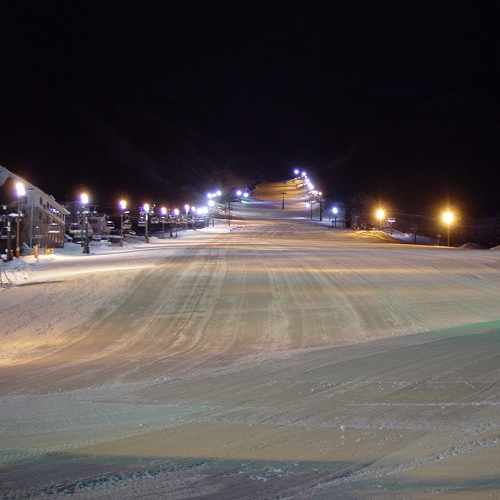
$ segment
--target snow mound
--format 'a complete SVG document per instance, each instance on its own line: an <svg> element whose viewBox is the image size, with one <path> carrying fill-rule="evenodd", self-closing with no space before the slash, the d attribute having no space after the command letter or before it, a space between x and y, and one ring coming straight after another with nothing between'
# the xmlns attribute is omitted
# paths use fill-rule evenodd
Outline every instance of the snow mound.
<svg viewBox="0 0 500 500"><path fill-rule="evenodd" d="M15 258L13 260L7 263L3 264L1 270L5 273L4 277L9 281L16 283L28 279L34 270L34 264L28 263L21 259Z"/></svg>
<svg viewBox="0 0 500 500"><path fill-rule="evenodd" d="M466 243L462 245L458 248L465 249L485 249L488 248L483 245L476 243Z"/></svg>

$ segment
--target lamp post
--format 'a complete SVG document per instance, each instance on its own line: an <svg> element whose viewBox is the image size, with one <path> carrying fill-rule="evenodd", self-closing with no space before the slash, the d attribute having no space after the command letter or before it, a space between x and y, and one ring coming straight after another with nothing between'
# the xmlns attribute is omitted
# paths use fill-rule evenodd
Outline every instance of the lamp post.
<svg viewBox="0 0 500 500"><path fill-rule="evenodd" d="M173 211L175 227L176 231L175 233L175 237L177 237L178 227L177 223L177 219L180 213L179 209L175 208ZM171 237L173 236L172 231L172 222L170 222L171 233Z"/></svg>
<svg viewBox="0 0 500 500"><path fill-rule="evenodd" d="M207 196L209 200L208 205L214 209L212 210L215 210L220 202L215 200L218 198L222 195L222 191L218 190L213 193L208 193Z"/></svg>
<svg viewBox="0 0 500 500"><path fill-rule="evenodd" d="M150 206L146 203L145 205L144 203L143 209L145 213L145 236L144 243L148 244L149 243L148 230L148 223Z"/></svg>
<svg viewBox="0 0 500 500"><path fill-rule="evenodd" d="M82 207L82 214L84 218L84 237L82 240L83 246L82 253L89 254L89 250L88 227L88 208L86 208L89 202L88 194L82 193L80 198Z"/></svg>
<svg viewBox="0 0 500 500"><path fill-rule="evenodd" d="M332 212L334 216L334 227L336 227L336 221L338 212L338 208L337 207L333 207L332 210Z"/></svg>
<svg viewBox="0 0 500 500"><path fill-rule="evenodd" d="M415 227L411 227L410 229L413 233L414 239L414 243L416 246L417 242L417 229L419 228Z"/></svg>
<svg viewBox="0 0 500 500"><path fill-rule="evenodd" d="M123 226L124 212L126 208L126 202L125 200L121 200L119 203L119 204L121 211L121 219L120 234L121 238L120 241L120 246L123 246Z"/></svg>
<svg viewBox="0 0 500 500"><path fill-rule="evenodd" d="M215 204L213 200L209 200L208 202L209 212L209 226L210 224L210 219L212 222L212 226L214 226L214 210Z"/></svg>
<svg viewBox="0 0 500 500"><path fill-rule="evenodd" d="M385 210L384 210L380 208L376 210L376 218L379 222L379 229L382 230L383 230L383 220L385 217Z"/></svg>
<svg viewBox="0 0 500 500"><path fill-rule="evenodd" d="M165 240L165 218L167 211L166 207L161 207L160 212L162 215L161 219L162 223L163 240L164 238ZM170 234L170 237L172 237L172 231Z"/></svg>
<svg viewBox="0 0 500 500"><path fill-rule="evenodd" d="M450 246L450 226L454 219L454 215L448 210L443 214L443 220L447 227L447 246Z"/></svg>
<svg viewBox="0 0 500 500"><path fill-rule="evenodd" d="M17 223L16 232L16 257L19 258L20 254L20 221L21 217L20 210L20 203L21 199L26 193L25 189L22 183L18 182L16 185L16 189L18 201L17 208L16 225Z"/></svg>
<svg viewBox="0 0 500 500"><path fill-rule="evenodd" d="M193 231L196 231L196 225L197 221L196 212L196 207L192 206L194 207L191 207L191 210L193 214L192 217L192 223Z"/></svg>
<svg viewBox="0 0 500 500"><path fill-rule="evenodd" d="M11 219L9 215L7 218L7 260L10 261L12 260L12 252L11 247L12 243L11 238L12 234Z"/></svg>
<svg viewBox="0 0 500 500"><path fill-rule="evenodd" d="M282 196L282 209L286 208L285 207L285 204L284 199L285 201L285 196L287 193L283 191L281 192Z"/></svg>
<svg viewBox="0 0 500 500"><path fill-rule="evenodd" d="M188 215L190 207L187 203L184 207L185 211L185 219L186 231L188 228Z"/></svg>

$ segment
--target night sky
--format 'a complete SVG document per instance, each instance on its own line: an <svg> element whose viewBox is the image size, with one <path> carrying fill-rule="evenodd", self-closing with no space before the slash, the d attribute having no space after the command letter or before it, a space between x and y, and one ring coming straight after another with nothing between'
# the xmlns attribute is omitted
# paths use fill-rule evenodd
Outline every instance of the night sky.
<svg viewBox="0 0 500 500"><path fill-rule="evenodd" d="M228 171L249 181L287 177L295 166L311 171L328 197L340 201L363 193L412 212L425 211L427 206L447 200L473 216L500 215L499 123L500 3L460 1L405 2L241 1L184 1L178 2L42 2L4 1L0 4L1 78L0 164L35 183L59 199L74 199L82 188L94 193L101 204L115 203L116 196L173 198L180 193L201 193Z"/></svg>

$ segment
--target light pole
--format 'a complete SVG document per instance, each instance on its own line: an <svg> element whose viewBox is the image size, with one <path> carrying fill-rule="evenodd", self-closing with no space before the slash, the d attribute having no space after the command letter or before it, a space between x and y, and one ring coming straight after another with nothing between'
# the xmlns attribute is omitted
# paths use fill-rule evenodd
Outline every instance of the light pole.
<svg viewBox="0 0 500 500"><path fill-rule="evenodd" d="M11 247L12 243L11 238L12 235L11 218L10 216L7 216L7 260L10 261L12 260L12 252Z"/></svg>
<svg viewBox="0 0 500 500"><path fill-rule="evenodd" d="M21 220L20 205L21 197L23 197L26 193L25 189L22 183L18 182L16 185L17 199L18 197L17 212L16 221L17 225L16 232L16 257L19 258L20 254L20 218Z"/></svg>
<svg viewBox="0 0 500 500"><path fill-rule="evenodd" d="M174 218L173 218L174 220L176 232L175 233L175 237L177 237L178 229L177 219L180 213L179 209L175 208L173 212ZM173 237L172 230L172 222L171 220L170 225L171 237Z"/></svg>
<svg viewBox="0 0 500 500"><path fill-rule="evenodd" d="M376 210L376 218L379 222L379 229L382 230L383 230L383 220L385 217L385 210L384 210L380 208Z"/></svg>
<svg viewBox="0 0 500 500"><path fill-rule="evenodd" d="M208 203L209 211L210 209L209 216L209 226L210 224L210 218L212 221L212 226L214 226L214 210L215 204L213 200L209 200Z"/></svg>
<svg viewBox="0 0 500 500"><path fill-rule="evenodd" d="M215 193L209 193L207 194L208 200L207 205L209 206L211 211L209 217L209 224L210 222L210 215L213 215L213 208L215 205L213 198L217 196L217 194Z"/></svg>
<svg viewBox="0 0 500 500"><path fill-rule="evenodd" d="M443 214L443 220L447 227L447 246L450 246L450 226L454 219L454 215L448 210Z"/></svg>
<svg viewBox="0 0 500 500"><path fill-rule="evenodd" d="M191 210L193 214L192 219L192 223L193 231L196 231L196 225L197 221L196 212L196 207L192 206L194 207L191 207Z"/></svg>
<svg viewBox="0 0 500 500"><path fill-rule="evenodd" d="M144 243L148 244L149 243L148 230L148 223L150 206L146 203L145 205L144 203L143 209L145 213L145 236Z"/></svg>
<svg viewBox="0 0 500 500"><path fill-rule="evenodd" d="M187 203L184 207L185 211L185 219L186 231L188 228L188 215L190 207Z"/></svg>
<svg viewBox="0 0 500 500"><path fill-rule="evenodd" d="M86 210L89 200L88 196L86 193L82 193L81 195L82 215L84 219L84 227L85 225L84 234L84 238L82 239L83 247L82 253L89 254L89 250L88 227L88 206Z"/></svg>
<svg viewBox="0 0 500 500"><path fill-rule="evenodd" d="M160 212L162 215L161 219L162 221L162 227L163 235L163 239L165 239L165 218L167 211L166 207L161 207ZM172 233L171 232L170 237L172 237Z"/></svg>
<svg viewBox="0 0 500 500"><path fill-rule="evenodd" d="M126 208L126 202L125 200L121 200L119 203L119 204L121 211L121 219L120 234L121 238L120 241L120 246L123 246L123 226L124 212Z"/></svg>
<svg viewBox="0 0 500 500"><path fill-rule="evenodd" d="M334 213L334 227L336 227L336 221L338 212L338 208L337 207L333 207L332 210L333 215Z"/></svg>
<svg viewBox="0 0 500 500"><path fill-rule="evenodd" d="M284 198L287 193L283 191L281 192L282 196L282 207L283 211L285 207L285 201L284 203L285 198Z"/></svg>
<svg viewBox="0 0 500 500"><path fill-rule="evenodd" d="M414 239L414 243L416 246L417 242L417 235L416 233L418 228L417 227L413 227L409 229L413 232Z"/></svg>

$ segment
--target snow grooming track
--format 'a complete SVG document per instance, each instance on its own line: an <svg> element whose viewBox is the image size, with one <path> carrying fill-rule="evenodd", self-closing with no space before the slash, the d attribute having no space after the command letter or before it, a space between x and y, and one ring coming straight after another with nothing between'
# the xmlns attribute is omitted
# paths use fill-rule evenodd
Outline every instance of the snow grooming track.
<svg viewBox="0 0 500 500"><path fill-rule="evenodd" d="M177 500L201 496L218 500L284 498L324 500L336 497L364 499L428 498L429 492L478 498L500 495L498 455L500 388L500 305L500 259L479 251L395 245L368 235L332 230L306 220L281 220L280 200L267 218L218 234L185 232L175 241L152 240L151 245L121 250L96 249L94 255L73 257L56 254L37 263L29 274L13 276L18 285L2 291L3 333L0 355L0 495L7 498L49 495L56 500L72 495L75 500L161 498ZM249 219L244 210L258 211L255 205L236 209Z"/></svg>

